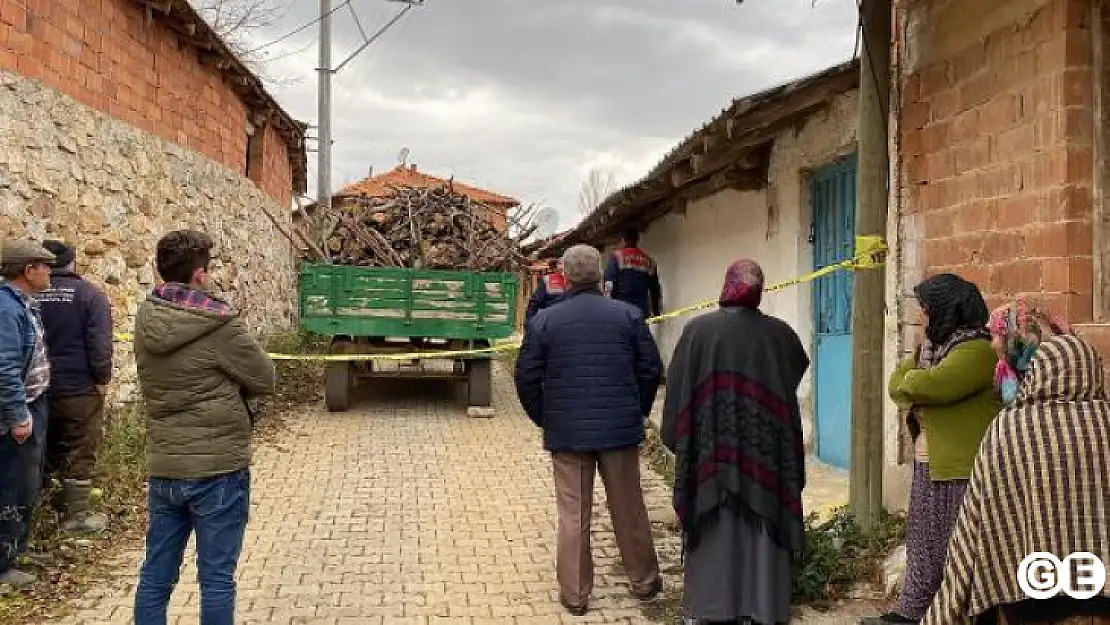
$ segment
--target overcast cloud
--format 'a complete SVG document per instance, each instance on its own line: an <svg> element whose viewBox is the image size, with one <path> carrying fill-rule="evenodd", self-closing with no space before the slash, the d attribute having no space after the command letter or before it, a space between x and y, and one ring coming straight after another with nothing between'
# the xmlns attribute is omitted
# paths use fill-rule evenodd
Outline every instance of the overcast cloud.
<svg viewBox="0 0 1110 625"><path fill-rule="evenodd" d="M735 98L848 59L852 53L856 16L854 0L773 0L645 0L425 0L333 79L335 149L333 175L334 187L395 166L401 147L410 149L409 162L430 173L457 178L529 202L543 202L559 211L563 228L579 220L577 189L591 166L608 167L622 185L640 178L665 152ZM288 82L271 87L273 94L294 117L316 123L316 26L272 48L267 72ZM319 6L315 0L295 0L280 25L253 36L260 44L313 19ZM372 33L404 5L383 0L352 0L365 29ZM361 40L349 11L335 13L333 56L337 65ZM315 189L315 158L311 158L310 178Z"/></svg>

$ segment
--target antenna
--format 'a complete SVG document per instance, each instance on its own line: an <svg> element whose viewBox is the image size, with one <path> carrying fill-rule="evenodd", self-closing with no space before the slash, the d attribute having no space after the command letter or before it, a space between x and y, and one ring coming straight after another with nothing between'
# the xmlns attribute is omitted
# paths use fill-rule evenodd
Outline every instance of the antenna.
<svg viewBox="0 0 1110 625"><path fill-rule="evenodd" d="M403 167L407 165L407 161L410 151L407 147L402 147L398 155L399 164Z"/></svg>
<svg viewBox="0 0 1110 625"><path fill-rule="evenodd" d="M545 207L537 214L533 223L536 227L535 237L543 239L548 238L555 234L559 223L559 215L557 211L550 207Z"/></svg>

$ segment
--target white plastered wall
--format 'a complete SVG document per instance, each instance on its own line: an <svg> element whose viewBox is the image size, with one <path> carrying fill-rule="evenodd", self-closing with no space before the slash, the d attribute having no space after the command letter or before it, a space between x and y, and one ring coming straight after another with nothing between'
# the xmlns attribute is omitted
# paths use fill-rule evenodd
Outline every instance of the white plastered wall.
<svg viewBox="0 0 1110 625"><path fill-rule="evenodd" d="M853 152L856 138L856 93L852 91L836 98L830 107L776 137L772 151L767 188L755 191L726 190L688 204L685 214L671 213L652 223L641 236L641 247L656 259L662 280L664 310L669 311L718 297L726 267L737 258L750 257L762 264L768 284L796 277L814 269L810 239L809 172ZM797 286L765 295L763 310L786 321L796 330L808 352L812 345L812 312L809 286ZM669 363L671 354L689 316L660 323L654 330L665 363ZM811 444L812 418L811 386L808 374L799 389L807 446Z"/></svg>

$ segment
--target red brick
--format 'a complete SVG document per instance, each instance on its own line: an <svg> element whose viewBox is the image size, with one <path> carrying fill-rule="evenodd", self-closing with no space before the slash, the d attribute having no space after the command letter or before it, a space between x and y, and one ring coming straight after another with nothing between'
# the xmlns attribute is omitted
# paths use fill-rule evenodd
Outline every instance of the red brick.
<svg viewBox="0 0 1110 625"><path fill-rule="evenodd" d="M953 83L947 63L941 63L923 70L921 74L921 89L923 94L928 94L937 93L953 86Z"/></svg>
<svg viewBox="0 0 1110 625"><path fill-rule="evenodd" d="M980 72L967 80L959 88L959 102L961 109L966 110L986 104L994 93L996 86L996 80L992 73L986 72Z"/></svg>
<svg viewBox="0 0 1110 625"><path fill-rule="evenodd" d="M6 1L0 4L0 21L9 25L19 32L28 32L28 27L27 19L28 15L25 8L11 1Z"/></svg>
<svg viewBox="0 0 1110 625"><path fill-rule="evenodd" d="M1064 100L1061 104L1072 106L1093 106L1094 98L1094 81L1089 68L1068 68L1060 76L1062 95Z"/></svg>
<svg viewBox="0 0 1110 625"><path fill-rule="evenodd" d="M1070 33L1065 42L1064 63L1067 68L1083 67L1091 67L1094 62L1094 44L1090 29L1085 31L1080 30Z"/></svg>
<svg viewBox="0 0 1110 625"><path fill-rule="evenodd" d="M998 265L991 265L990 270L990 275L988 283L988 288L991 293L1009 296L1020 291L1022 276L1022 271L1019 263L1007 263Z"/></svg>
<svg viewBox="0 0 1110 625"><path fill-rule="evenodd" d="M1020 283L1019 290L1022 292L1034 292L1042 290L1043 278L1043 265L1042 261L1021 261L1016 263L1020 273Z"/></svg>
<svg viewBox="0 0 1110 625"><path fill-rule="evenodd" d="M1014 262L1022 259L1025 245L1025 240L1020 231L1012 230L1005 231L992 231L985 234L979 256L985 262L993 264Z"/></svg>
<svg viewBox="0 0 1110 625"><path fill-rule="evenodd" d="M25 55L18 58L17 65L19 73L30 78L42 78L44 68L41 59Z"/></svg>
<svg viewBox="0 0 1110 625"><path fill-rule="evenodd" d="M1093 286L1093 265L1090 257L1082 258L1064 258L1048 259L1043 262L1044 272L1044 278L1043 287L1046 292L1057 292L1061 293L1085 291L1091 290Z"/></svg>
<svg viewBox="0 0 1110 625"><path fill-rule="evenodd" d="M998 229L1010 229L1022 227L1032 222L1036 216L1037 204L1035 197L1028 195L1013 195L1001 200L997 225Z"/></svg>
<svg viewBox="0 0 1110 625"><path fill-rule="evenodd" d="M955 142L960 142L975 138L979 135L980 112L973 109L962 113L956 116L953 121L953 127L949 137Z"/></svg>
<svg viewBox="0 0 1110 625"><path fill-rule="evenodd" d="M12 71L16 71L18 67L18 58L15 53L0 48L0 70Z"/></svg>
<svg viewBox="0 0 1110 625"><path fill-rule="evenodd" d="M1045 199L1038 217L1044 221L1071 220L1089 220L1093 209L1093 192L1091 187L1070 183L1045 192Z"/></svg>
<svg viewBox="0 0 1110 625"><path fill-rule="evenodd" d="M1033 223L1027 232L1025 254L1030 258L1062 258L1067 256L1069 245L1067 224L1063 222L1056 222L1052 223Z"/></svg>
<svg viewBox="0 0 1110 625"><path fill-rule="evenodd" d="M1063 313L1066 319L1071 323L1090 323L1093 319L1093 293L1089 291L1074 293L1068 293L1064 295L1065 308Z"/></svg>
<svg viewBox="0 0 1110 625"><path fill-rule="evenodd" d="M34 40L29 34L17 31L13 28L9 31L8 40L8 47L13 54L22 55L30 54L34 48Z"/></svg>
<svg viewBox="0 0 1110 625"><path fill-rule="evenodd" d="M952 211L945 210L929 212L925 216L925 230L929 238L939 238L950 237L953 233L954 216Z"/></svg>

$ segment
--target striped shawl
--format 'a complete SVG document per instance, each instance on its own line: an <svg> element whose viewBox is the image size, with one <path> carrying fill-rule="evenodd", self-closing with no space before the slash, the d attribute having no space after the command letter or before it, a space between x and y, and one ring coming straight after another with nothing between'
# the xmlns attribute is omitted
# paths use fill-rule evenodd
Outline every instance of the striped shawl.
<svg viewBox="0 0 1110 625"><path fill-rule="evenodd" d="M1094 348L1072 335L1049 338L1038 347L1016 401L996 418L983 439L948 550L942 585L922 623L929 625L962 624L996 606L1017 602L1027 598L1018 584L1017 570L1024 557L1033 552L1051 552L1061 559L1076 551L1091 552L1110 564L1110 404L1105 397L1101 364ZM1103 591L1110 595L1110 584Z"/></svg>

